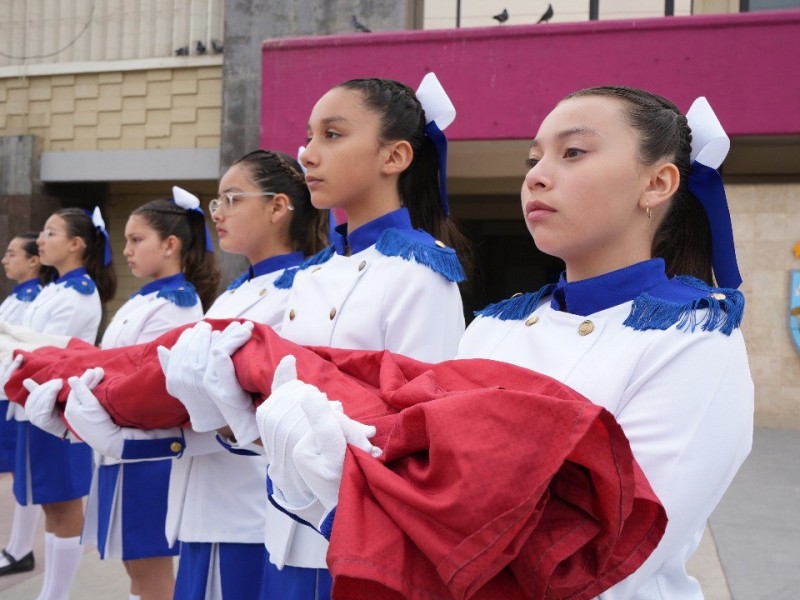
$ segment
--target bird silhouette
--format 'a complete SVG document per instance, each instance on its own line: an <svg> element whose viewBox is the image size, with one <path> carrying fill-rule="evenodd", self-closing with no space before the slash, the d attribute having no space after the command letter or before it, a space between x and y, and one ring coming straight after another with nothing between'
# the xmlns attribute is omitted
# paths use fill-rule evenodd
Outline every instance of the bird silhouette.
<svg viewBox="0 0 800 600"><path fill-rule="evenodd" d="M549 21L553 17L554 13L553 9L552 4L548 3L548 6L546 10L539 19L536 23L545 23Z"/></svg>
<svg viewBox="0 0 800 600"><path fill-rule="evenodd" d="M368 27L361 23L355 15L351 15L351 23L355 30L366 33L370 33L372 31Z"/></svg>
<svg viewBox="0 0 800 600"><path fill-rule="evenodd" d="M507 21L509 17L509 13L505 7L502 12L498 14L493 16L492 18L498 21L499 25Z"/></svg>
<svg viewBox="0 0 800 600"><path fill-rule="evenodd" d="M224 49L223 43L218 40L212 38L211 43L212 50L215 54L219 54L223 53Z"/></svg>
<svg viewBox="0 0 800 600"><path fill-rule="evenodd" d="M188 56L190 53L188 45L183 47L177 48L175 51L175 55L178 56Z"/></svg>
<svg viewBox="0 0 800 600"><path fill-rule="evenodd" d="M201 55L206 53L206 46L202 41L198 40L196 43L195 48L197 54Z"/></svg>

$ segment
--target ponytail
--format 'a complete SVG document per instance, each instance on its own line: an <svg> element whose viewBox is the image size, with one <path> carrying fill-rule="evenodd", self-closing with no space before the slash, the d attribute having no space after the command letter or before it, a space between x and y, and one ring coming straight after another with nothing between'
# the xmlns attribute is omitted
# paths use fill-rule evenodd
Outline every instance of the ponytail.
<svg viewBox="0 0 800 600"><path fill-rule="evenodd" d="M398 188L401 201L408 210L413 226L427 232L455 250L466 273L471 270L473 254L469 242L453 220L444 213L439 185L439 164L433 141L425 133L425 113L414 91L405 84L392 80L375 78L350 80L336 87L359 93L366 108L379 116L381 121L381 140L386 141L406 140L413 149L413 159L410 165L399 177Z"/></svg>
<svg viewBox="0 0 800 600"><path fill-rule="evenodd" d="M233 165L240 165L248 169L251 181L264 192L285 194L289 198L293 208L288 233L290 243L295 250L299 250L306 256L314 255L328 245L327 233L328 227L327 212L318 210L311 204L310 193L305 181L305 177L299 164L287 154L266 150L257 150L247 154L236 161Z"/></svg>
<svg viewBox="0 0 800 600"><path fill-rule="evenodd" d="M115 296L117 285L117 279L113 261L104 266L105 252L105 238L102 232L95 227L90 216L81 209L77 208L64 208L55 212L66 224L68 237L81 237L85 244L82 260L84 266L97 287L98 293L102 303L106 303Z"/></svg>
<svg viewBox="0 0 800 600"><path fill-rule="evenodd" d="M657 229L651 247L652 256L664 258L668 275L690 275L713 285L711 230L705 210L688 188L692 136L686 118L672 101L639 89L613 86L586 88L566 97L601 96L615 98L624 102L623 112L628 123L639 133L638 159L645 165L652 165L661 160L671 161L680 173L679 187L671 199L669 208Z"/></svg>
<svg viewBox="0 0 800 600"><path fill-rule="evenodd" d="M216 297L220 279L220 274L214 253L206 251L205 240L205 218L201 212L182 208L170 200L161 199L151 201L135 209L132 214L141 216L163 241L173 234L181 241L181 269L185 277L196 289L201 301L204 311L210 307Z"/></svg>

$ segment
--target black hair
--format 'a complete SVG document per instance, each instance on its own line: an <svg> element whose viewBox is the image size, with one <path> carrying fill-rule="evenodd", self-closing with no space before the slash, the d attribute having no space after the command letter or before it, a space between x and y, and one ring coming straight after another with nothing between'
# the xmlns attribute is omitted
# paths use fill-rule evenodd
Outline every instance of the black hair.
<svg viewBox="0 0 800 600"><path fill-rule="evenodd" d="M655 234L652 244L652 255L665 259L667 275L692 275L713 286L711 231L707 216L699 201L688 189L688 179L691 166L690 159L692 135L686 119L674 103L660 96L638 89L620 86L599 86L581 90L568 95L565 99L588 96L604 96L621 100L624 104L623 112L628 124L639 132L638 158L643 165L652 165L659 161L666 160L676 165L680 175L679 186L671 199L669 207Z"/></svg>
<svg viewBox="0 0 800 600"><path fill-rule="evenodd" d="M327 213L316 209L311 203L310 194L301 168L297 161L285 153L266 150L255 150L239 158L234 164L243 166L248 169L252 182L265 192L282 193L289 197L293 208L289 229L289 240L294 249L301 251L306 257L315 254L327 246Z"/></svg>
<svg viewBox="0 0 800 600"><path fill-rule="evenodd" d="M113 261L104 266L105 246L105 237L93 223L91 217L83 210L79 208L64 208L52 213L64 220L67 230L67 234L70 238L79 237L83 239L85 245L82 257L82 262L88 273L96 285L101 302L105 303L112 299L116 293L117 279Z"/></svg>
<svg viewBox="0 0 800 600"><path fill-rule="evenodd" d="M409 86L397 81L377 78L348 80L336 87L359 93L366 109L380 116L381 126L380 136L383 142L406 140L413 150L413 159L409 167L400 175L398 184L400 199L409 212L413 226L426 231L439 240L455 249L466 272L471 267L472 251L467 239L454 222L444 211L439 184L439 162L433 142L425 133L426 121L424 111L415 93Z"/></svg>
<svg viewBox="0 0 800 600"><path fill-rule="evenodd" d="M23 242L22 246L27 258L35 256L39 257L39 250L37 241L39 236L38 232L24 232L14 235L13 239L19 239ZM38 274L38 279L42 285L46 285L56 279L58 275L57 271L54 267L44 265L40 263Z"/></svg>
<svg viewBox="0 0 800 600"><path fill-rule="evenodd" d="M147 223L158 235L160 240L165 240L171 235L175 235L181 242L180 255L182 271L187 279L197 289L204 311L210 307L216 297L220 279L220 273L214 253L206 251L206 228L204 215L199 211L187 210L175 204L172 200L158 199L149 202L135 209L132 213L145 219Z"/></svg>

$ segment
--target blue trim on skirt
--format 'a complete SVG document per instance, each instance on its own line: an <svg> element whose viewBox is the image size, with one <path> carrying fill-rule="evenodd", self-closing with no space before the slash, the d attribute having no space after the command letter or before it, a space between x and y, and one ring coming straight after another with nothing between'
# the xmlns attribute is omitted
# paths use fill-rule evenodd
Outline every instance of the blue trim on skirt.
<svg viewBox="0 0 800 600"><path fill-rule="evenodd" d="M0 399L0 472L13 472L15 461L17 433L16 421L7 421L6 416L9 404L9 400Z"/></svg>
<svg viewBox="0 0 800 600"><path fill-rule="evenodd" d="M121 504L122 561L164 556L174 556L179 553L178 544L170 549L165 532L167 505L167 495L172 460L167 460L107 465L98 467L98 520L97 537L99 553L104 560L115 498ZM118 482L121 473L122 479L120 488L121 498L117 498Z"/></svg>
<svg viewBox="0 0 800 600"><path fill-rule="evenodd" d="M223 598L241 600L258 600L261 596L263 566L266 559L266 550L263 544L228 543L218 543ZM176 584L173 600L204 600L211 564L211 556L215 543L181 542L181 547Z"/></svg>
<svg viewBox="0 0 800 600"><path fill-rule="evenodd" d="M267 560L264 570L261 600L323 600L331 598L332 578L330 572L326 569L319 569L285 566L280 570Z"/></svg>
<svg viewBox="0 0 800 600"><path fill-rule="evenodd" d="M47 504L80 498L87 495L90 488L92 473L92 450L86 443L69 443L26 422L17 421L17 442L13 489L16 500L20 505L35 504ZM30 469L30 483L28 479L28 469ZM31 498L27 497L30 486Z"/></svg>

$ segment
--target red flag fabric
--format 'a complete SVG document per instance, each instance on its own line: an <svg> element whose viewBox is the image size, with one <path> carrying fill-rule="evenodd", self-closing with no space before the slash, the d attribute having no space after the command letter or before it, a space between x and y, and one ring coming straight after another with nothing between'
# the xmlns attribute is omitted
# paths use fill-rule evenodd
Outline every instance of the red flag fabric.
<svg viewBox="0 0 800 600"><path fill-rule="evenodd" d="M256 324L251 340L232 357L240 385L261 399L268 396L274 371L283 355L295 354L299 378L317 385L332 399L341 400L347 415L378 428L373 442L384 450L379 460L349 446L327 561L334 579L333 598L490 599L589 599L633 572L655 548L666 527L666 514L632 455L627 439L611 414L559 382L523 368L485 359L454 360L432 365L387 352L302 347L280 338L269 327ZM5 386L10 399L23 403L26 393L20 382L27 376L39 381L81 373L85 368L102 366L107 375L95 393L118 424L142 428L162 428L187 424L187 415L181 404L167 394L155 347L174 345L182 329L177 329L148 344L102 352L78 341L65 350L49 348L25 354L24 366ZM229 321L210 321L215 330L224 328Z"/></svg>

